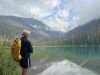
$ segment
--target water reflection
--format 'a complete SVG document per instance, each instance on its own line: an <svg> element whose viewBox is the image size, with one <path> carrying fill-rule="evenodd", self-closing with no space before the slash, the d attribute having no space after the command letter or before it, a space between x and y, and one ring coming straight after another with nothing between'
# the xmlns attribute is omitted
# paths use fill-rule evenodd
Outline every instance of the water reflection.
<svg viewBox="0 0 100 75"><path fill-rule="evenodd" d="M37 67L37 65L36 64L34 68L36 69L37 68L36 72L38 70L38 66L39 66L40 69L41 67L42 71L42 74L41 72L41 71L40 71L36 73L41 73L40 75L79 75L77 74L82 75L96 75L94 74L95 73L91 74L92 72L89 71L89 70L82 68L83 67L87 68L91 69L92 70L98 74L100 74L100 70L99 72L100 66L100 48L98 47L37 47L39 48L34 48L34 52L32 60L33 59L39 59L41 61L41 59L46 59L47 64L51 67L47 68L49 66L45 66L45 61L42 62L43 64L40 63L40 65L39 63ZM65 59L67 60L55 63L50 64L51 59L53 59L53 62ZM64 74L59 74L62 73L62 70ZM81 65L82 67L81 67L78 65ZM38 60L36 63L39 62ZM52 71L53 68L53 73ZM77 65L75 64L79 64ZM42 68L41 66L42 64ZM64 71L63 69L64 67ZM69 60L71 61L68 61ZM61 64L62 63L64 64ZM71 71L68 71L69 70Z"/></svg>
<svg viewBox="0 0 100 75"><path fill-rule="evenodd" d="M80 67L82 66L77 65L74 63L67 60L63 60L65 61L58 62L54 63L56 62L52 63L52 65L40 74L38 75L98 75L89 70L85 68Z"/></svg>

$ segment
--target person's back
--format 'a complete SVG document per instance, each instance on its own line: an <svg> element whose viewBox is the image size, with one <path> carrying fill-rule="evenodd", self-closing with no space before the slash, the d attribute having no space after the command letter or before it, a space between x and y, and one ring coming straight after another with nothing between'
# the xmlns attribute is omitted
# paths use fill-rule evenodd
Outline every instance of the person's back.
<svg viewBox="0 0 100 75"><path fill-rule="evenodd" d="M33 51L33 49L31 43L27 38L28 38L29 34L27 30L25 30L24 32L23 30L23 35L21 39L21 52L20 52L22 56L22 58L20 62L20 66L22 67L22 75L28 75L28 68L29 68L31 64L30 57L30 53L34 52Z"/></svg>
<svg viewBox="0 0 100 75"><path fill-rule="evenodd" d="M33 52L33 49L31 43L26 37L22 37L21 40L21 55L24 57L29 57L31 55L29 54Z"/></svg>

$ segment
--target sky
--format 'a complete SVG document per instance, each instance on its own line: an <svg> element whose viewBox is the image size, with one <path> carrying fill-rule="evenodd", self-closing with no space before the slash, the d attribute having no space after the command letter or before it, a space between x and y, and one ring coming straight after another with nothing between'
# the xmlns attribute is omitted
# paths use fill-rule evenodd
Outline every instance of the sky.
<svg viewBox="0 0 100 75"><path fill-rule="evenodd" d="M18 16L22 17L35 18L43 22L55 31L59 31L66 32L78 26L86 23L94 19L100 18L100 0L0 0L0 15L7 15Z"/></svg>

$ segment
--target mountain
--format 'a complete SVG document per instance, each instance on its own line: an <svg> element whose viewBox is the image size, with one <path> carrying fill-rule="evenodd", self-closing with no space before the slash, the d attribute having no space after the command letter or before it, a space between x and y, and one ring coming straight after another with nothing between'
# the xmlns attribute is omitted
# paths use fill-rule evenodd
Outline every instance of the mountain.
<svg viewBox="0 0 100 75"><path fill-rule="evenodd" d="M62 32L54 31L52 29L42 22L33 18L27 18L12 16L6 16L0 15L0 41L4 40L7 41L7 40L10 41L11 40L18 35L22 36L21 35L22 31L26 29L31 31L32 32L30 36L31 42L32 40L34 44L44 44L42 43L46 40L45 39L47 40L50 39L50 40L57 37L62 35L63 33Z"/></svg>
<svg viewBox="0 0 100 75"><path fill-rule="evenodd" d="M50 37L54 37L59 36L63 33L61 32L52 31L52 29L40 21L33 18L25 18L13 16L4 16L0 15L0 37L4 37L4 33L5 35L5 37L10 38L13 36L14 36L21 33L23 29L27 29L31 31L32 31L32 36L35 38L39 38Z"/></svg>
<svg viewBox="0 0 100 75"><path fill-rule="evenodd" d="M55 38L50 39L46 39L38 41L40 44L37 45L41 45L41 43L42 41L42 45L49 45L53 46L60 45L60 46L65 45L63 46L68 45L99 45L100 43L100 17L99 19L95 19L83 25L80 25L72 30L71 30L63 35L63 36Z"/></svg>
<svg viewBox="0 0 100 75"><path fill-rule="evenodd" d="M80 25L72 30L71 30L68 32L63 35L65 36L61 36L62 34L62 32L58 32L54 31L49 27L45 24L40 21L33 18L25 18L13 16L0 16L0 39L2 40L7 39L5 40L10 40L17 36L17 35L21 35L22 31L25 29L27 29L31 31L32 32L31 35L30 39L36 43L35 45L92 45L96 44L94 45L99 45L100 43L100 18L98 19L93 20L83 25Z"/></svg>
<svg viewBox="0 0 100 75"><path fill-rule="evenodd" d="M96 19L89 22L83 25L81 25L78 27L77 27L74 29L66 33L64 37L63 36L64 40L63 38L64 42L64 44L68 44L81 45L99 45L100 43L100 18L98 19Z"/></svg>
<svg viewBox="0 0 100 75"><path fill-rule="evenodd" d="M25 26L29 27L30 25L32 31L32 27L33 29L33 30L40 34L44 35L45 36L53 36L54 37L59 36L63 33L62 32L52 31L52 29L45 24L40 21L33 18L25 18L12 16L0 16L0 22L2 22L2 20L6 22L7 21L8 22L9 20L10 24L12 21L14 25L14 21L15 22L21 25L24 25L25 28ZM15 24L15 26L16 26L16 25Z"/></svg>
<svg viewBox="0 0 100 75"><path fill-rule="evenodd" d="M5 38L10 39L18 35L22 35L21 34L24 29L27 29L31 31L32 33L31 37L32 36L35 40L37 37L44 37L44 35L43 35L37 30L33 27L27 24L28 19L26 18L17 17L13 16L0 16L0 38ZM40 22L38 20L34 20L34 22ZM41 24L43 24L42 21Z"/></svg>

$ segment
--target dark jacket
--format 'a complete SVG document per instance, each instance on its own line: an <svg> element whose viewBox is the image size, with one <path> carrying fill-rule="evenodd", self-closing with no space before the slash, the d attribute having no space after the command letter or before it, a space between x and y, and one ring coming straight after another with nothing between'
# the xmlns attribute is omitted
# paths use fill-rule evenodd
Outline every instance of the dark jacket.
<svg viewBox="0 0 100 75"><path fill-rule="evenodd" d="M26 37L22 37L21 40L21 53L22 57L29 57L31 55L29 54L33 52L33 49L31 43Z"/></svg>

